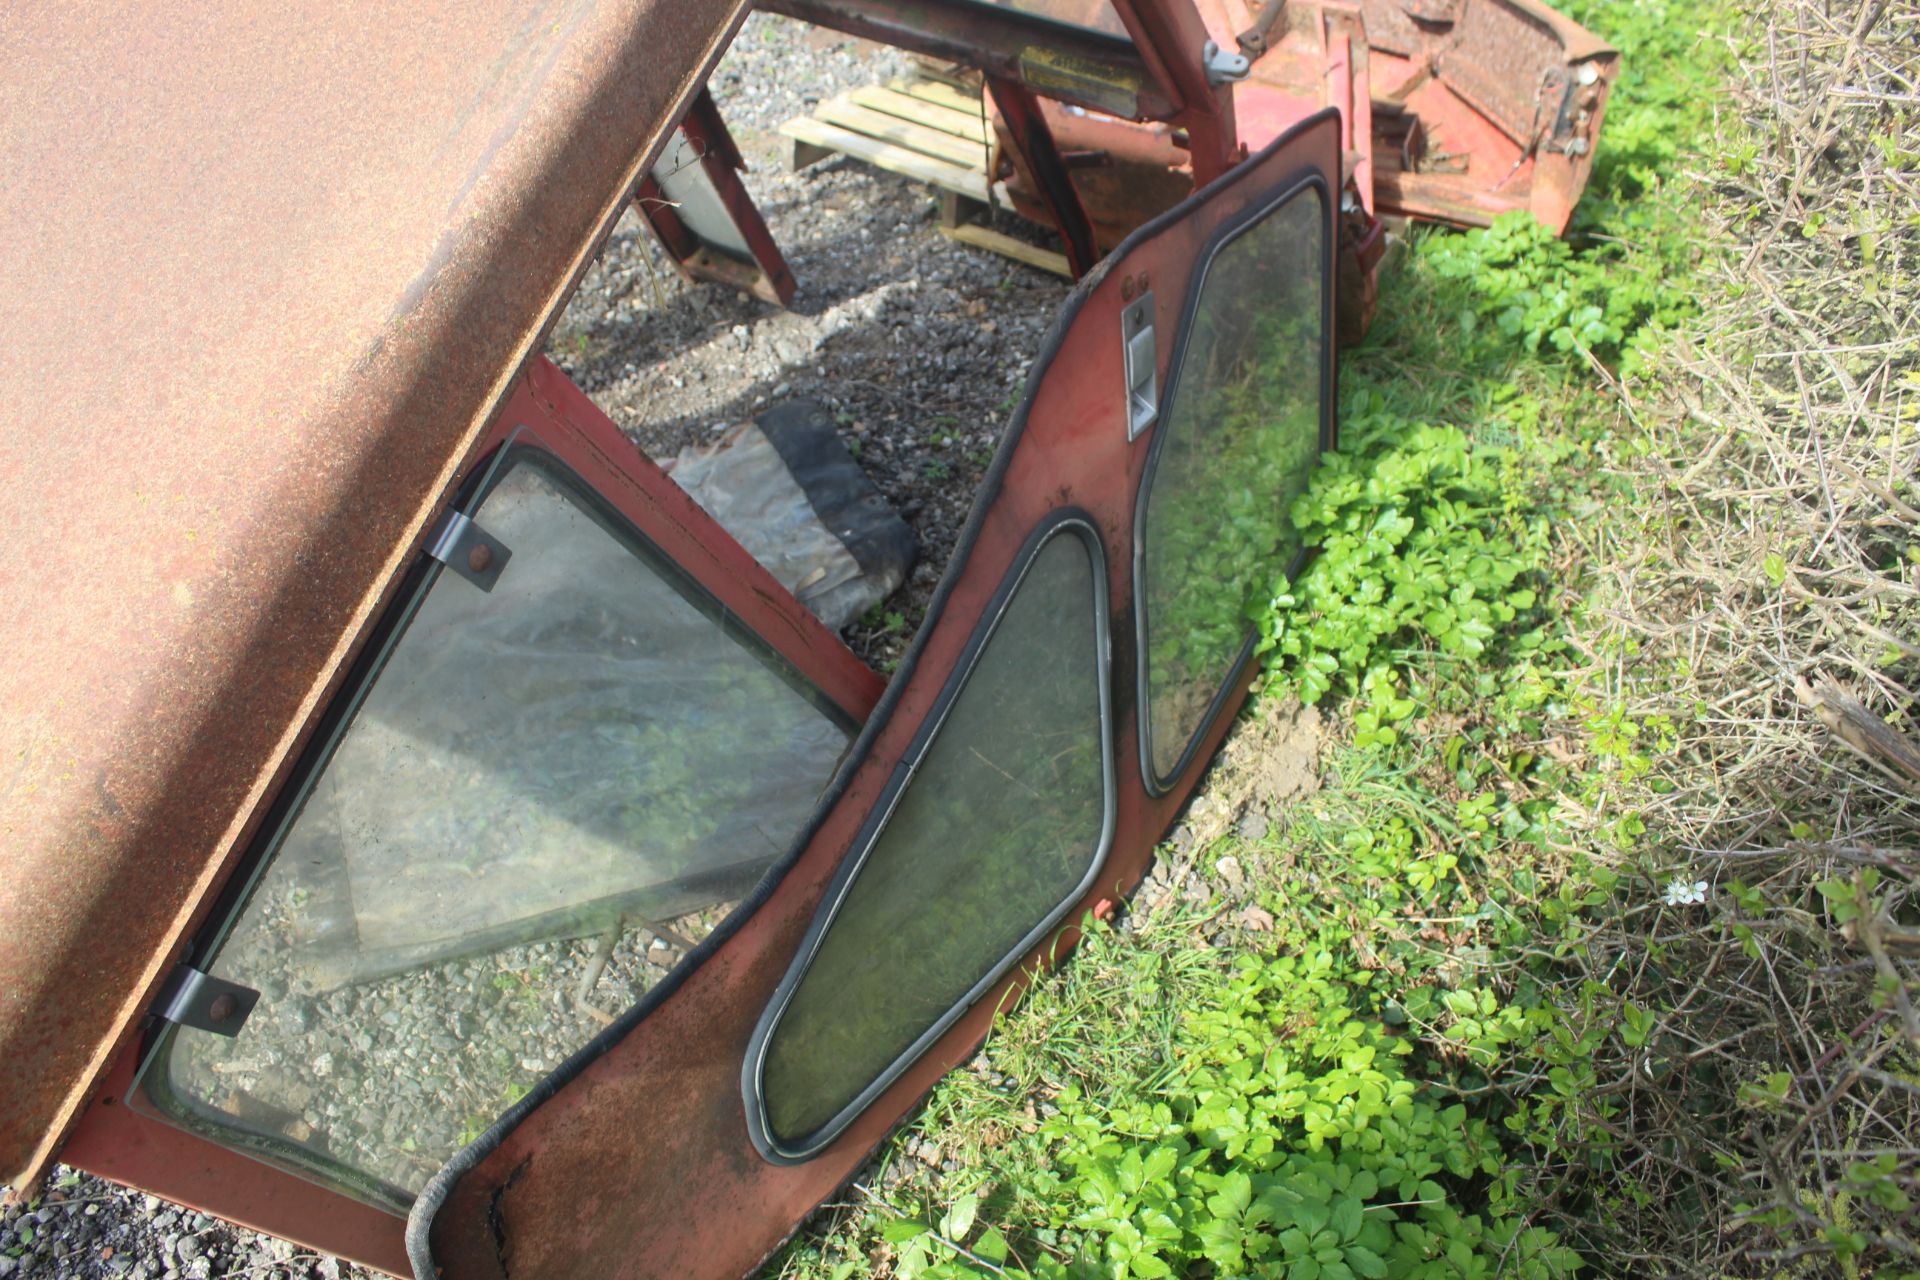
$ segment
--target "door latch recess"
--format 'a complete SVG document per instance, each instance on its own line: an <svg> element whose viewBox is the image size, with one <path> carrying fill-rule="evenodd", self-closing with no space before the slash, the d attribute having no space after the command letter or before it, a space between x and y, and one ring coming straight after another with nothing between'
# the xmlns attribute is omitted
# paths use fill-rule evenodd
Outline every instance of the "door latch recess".
<svg viewBox="0 0 1920 1280"><path fill-rule="evenodd" d="M1157 373L1153 299L1151 291L1144 291L1121 312L1124 368L1127 392L1129 442L1136 439L1157 421L1159 396Z"/></svg>

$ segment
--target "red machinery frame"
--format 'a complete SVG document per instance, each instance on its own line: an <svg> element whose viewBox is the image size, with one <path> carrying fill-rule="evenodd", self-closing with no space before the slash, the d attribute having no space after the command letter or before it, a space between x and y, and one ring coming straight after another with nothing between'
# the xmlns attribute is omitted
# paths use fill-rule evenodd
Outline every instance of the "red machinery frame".
<svg viewBox="0 0 1920 1280"><path fill-rule="evenodd" d="M1326 106L1341 113L1343 205L1342 332L1356 340L1371 317L1376 268L1385 246L1377 214L1482 226L1510 210L1526 210L1556 233L1564 232L1588 174L1618 56L1604 41L1534 0L1227 0L1041 0L1012 9L981 0L924 0L902 7L883 0L764 0L765 6L817 24L975 67L984 75L1004 159L998 173L1016 210L1060 231L1074 275L1141 223ZM1125 37L1103 28L1103 5L1119 20ZM1164 172L1185 176L1185 188L1158 179Z"/></svg>
<svg viewBox="0 0 1920 1280"><path fill-rule="evenodd" d="M706 87L701 87L679 125L680 134L687 140L752 259L749 263L707 245L683 219L651 171L643 180L633 200L633 208L647 221L684 275L693 280L708 280L742 289L774 305L790 305L798 284L740 177L747 165Z"/></svg>

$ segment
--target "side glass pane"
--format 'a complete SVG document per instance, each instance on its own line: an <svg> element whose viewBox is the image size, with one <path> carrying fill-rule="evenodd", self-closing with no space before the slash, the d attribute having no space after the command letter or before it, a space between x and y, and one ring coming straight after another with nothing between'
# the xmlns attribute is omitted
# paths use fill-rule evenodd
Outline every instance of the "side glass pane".
<svg viewBox="0 0 1920 1280"><path fill-rule="evenodd" d="M759 1081L769 1139L781 1154L800 1156L823 1144L1051 925L1082 891L1104 853L1112 826L1112 769L1105 723L1104 577L1091 530L1076 521L1058 528L1038 549L906 782L881 805L877 832L862 835L868 847L822 933L796 964L800 976L762 1043Z"/></svg>
<svg viewBox="0 0 1920 1280"><path fill-rule="evenodd" d="M512 554L491 594L449 571L435 579L289 824L211 966L213 974L264 993L237 1039L178 1028L147 1082L165 1112L217 1138L292 1162L368 1198L403 1203L462 1145L669 970L790 846L847 747L853 726L742 625L555 465L524 449L509 458L474 518Z"/></svg>
<svg viewBox="0 0 1920 1280"><path fill-rule="evenodd" d="M1290 572L1302 545L1288 518L1322 446L1326 263L1323 194L1314 186L1304 188L1223 243L1205 267L1145 486L1138 540L1145 762L1150 783L1165 785L1180 768L1247 648L1254 620L1281 573Z"/></svg>

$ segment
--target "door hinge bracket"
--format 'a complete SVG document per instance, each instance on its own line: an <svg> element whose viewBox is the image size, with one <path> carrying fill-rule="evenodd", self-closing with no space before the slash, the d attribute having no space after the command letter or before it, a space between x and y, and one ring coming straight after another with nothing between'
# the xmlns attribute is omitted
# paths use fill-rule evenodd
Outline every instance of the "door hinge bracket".
<svg viewBox="0 0 1920 1280"><path fill-rule="evenodd" d="M1214 86L1244 80L1250 73L1251 61L1246 54L1237 50L1225 50L1213 40L1207 40L1203 47L1203 60L1208 83Z"/></svg>
<svg viewBox="0 0 1920 1280"><path fill-rule="evenodd" d="M236 1037L261 997L258 991L224 980L184 964L174 971L162 990L154 1012L159 1018L176 1025L190 1027L228 1037Z"/></svg>
<svg viewBox="0 0 1920 1280"><path fill-rule="evenodd" d="M450 511L428 546L427 554L487 592L491 591L512 555L511 549L483 529L467 515L458 511Z"/></svg>
<svg viewBox="0 0 1920 1280"><path fill-rule="evenodd" d="M1121 312L1124 371L1126 386L1128 441L1137 440L1158 418L1159 404L1153 298L1150 291L1144 291Z"/></svg>

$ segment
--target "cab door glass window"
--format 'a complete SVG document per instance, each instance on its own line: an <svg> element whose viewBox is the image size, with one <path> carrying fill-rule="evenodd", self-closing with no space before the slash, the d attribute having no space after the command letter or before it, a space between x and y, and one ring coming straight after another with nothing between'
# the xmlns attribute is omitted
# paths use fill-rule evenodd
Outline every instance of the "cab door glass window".
<svg viewBox="0 0 1920 1280"><path fill-rule="evenodd" d="M892 784L847 864L852 872L835 885L749 1056L761 1065L749 1088L763 1147L774 1158L799 1159L823 1146L1049 928L1088 885L1111 839L1114 804L1107 718L1104 568L1094 530L1076 518L1056 525L1033 552L971 665L960 674Z"/></svg>
<svg viewBox="0 0 1920 1280"><path fill-rule="evenodd" d="M1167 394L1168 406L1142 488L1137 589L1143 712L1142 761L1148 784L1163 791L1189 763L1198 738L1248 651L1254 625L1282 573L1294 572L1303 544L1289 517L1322 448L1326 406L1328 256L1324 197L1318 184L1301 188L1223 241L1205 265Z"/></svg>
<svg viewBox="0 0 1920 1280"><path fill-rule="evenodd" d="M148 1079L149 1092L169 1118L317 1174L366 1198L403 1204L457 1150L662 976L786 853L846 749L854 726L791 668L557 464L526 448L511 455L473 518L512 554L491 593L448 570L434 579L290 820L209 969L213 975L260 991L263 998L235 1039L177 1028Z"/></svg>

